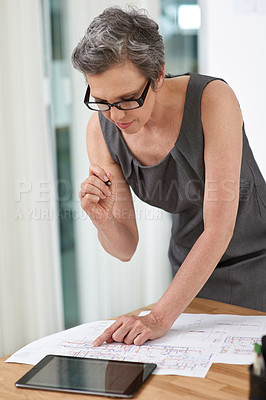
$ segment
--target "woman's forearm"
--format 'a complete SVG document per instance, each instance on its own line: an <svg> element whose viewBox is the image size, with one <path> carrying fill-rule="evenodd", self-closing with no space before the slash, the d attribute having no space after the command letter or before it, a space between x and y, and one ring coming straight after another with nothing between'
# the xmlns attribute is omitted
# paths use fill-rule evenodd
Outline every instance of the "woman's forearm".
<svg viewBox="0 0 266 400"><path fill-rule="evenodd" d="M106 222L106 223L97 227L98 231L98 236L101 244L106 251L113 256L123 261L129 261L132 257L136 249L138 242L138 235L137 231L133 233L127 226L121 223L112 215Z"/></svg>
<svg viewBox="0 0 266 400"><path fill-rule="evenodd" d="M135 317L125 315L121 317L113 324L108 328L94 341L93 345L98 346L107 341L109 344L111 341L122 342L129 344L133 343L138 346L142 345L145 341L162 337L171 327L176 318L182 313L207 280L224 252L230 240L231 235L229 231L223 235L220 231L218 236L216 228L212 230L204 231L195 244L167 290L148 315Z"/></svg>
<svg viewBox="0 0 266 400"><path fill-rule="evenodd" d="M178 316L182 313L202 288L212 273L228 246L232 235L230 231L225 231L224 234L215 230L208 230L203 232L194 245L180 268L179 269L170 285L164 294L154 307L152 311L156 317L169 329Z"/></svg>

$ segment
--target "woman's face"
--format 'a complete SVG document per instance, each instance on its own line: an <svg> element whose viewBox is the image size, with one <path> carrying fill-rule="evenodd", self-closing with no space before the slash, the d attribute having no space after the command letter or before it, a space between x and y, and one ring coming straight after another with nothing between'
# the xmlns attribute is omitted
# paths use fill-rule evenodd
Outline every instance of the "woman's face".
<svg viewBox="0 0 266 400"><path fill-rule="evenodd" d="M108 70L99 74L91 76L87 75L87 81L90 87L91 99L90 101L104 101L110 103L131 99L138 99L141 95L148 81L141 73L135 65L128 61L124 63L119 64ZM104 116L118 127L123 132L127 134L131 134L139 132L150 119L153 110L156 92L150 86L145 99L143 106L133 110L120 110L113 106L109 111L103 111Z"/></svg>

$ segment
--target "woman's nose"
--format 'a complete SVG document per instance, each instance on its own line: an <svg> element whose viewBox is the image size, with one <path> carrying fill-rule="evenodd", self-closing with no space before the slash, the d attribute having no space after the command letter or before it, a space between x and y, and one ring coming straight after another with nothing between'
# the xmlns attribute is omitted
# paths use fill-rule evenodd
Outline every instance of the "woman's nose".
<svg viewBox="0 0 266 400"><path fill-rule="evenodd" d="M112 106L110 111L110 115L112 119L112 120L116 121L120 121L122 118L123 120L123 118L125 114L125 110L121 110L117 108L114 106Z"/></svg>

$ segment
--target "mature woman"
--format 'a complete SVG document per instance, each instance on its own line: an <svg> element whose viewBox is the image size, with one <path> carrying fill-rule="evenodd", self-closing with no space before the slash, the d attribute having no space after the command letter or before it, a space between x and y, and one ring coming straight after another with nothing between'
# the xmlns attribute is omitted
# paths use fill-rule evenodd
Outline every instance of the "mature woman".
<svg viewBox="0 0 266 400"><path fill-rule="evenodd" d="M231 88L223 80L193 73L176 76L165 76L163 42L156 23L140 11L133 10L125 11L118 8L108 8L91 23L84 37L73 52L73 65L86 76L88 86L84 103L95 112L88 123L87 134L87 151L91 163L89 176L81 185L80 197L81 205L97 228L100 242L107 252L123 261L130 260L135 251L138 241L138 233L129 185L143 201L172 213L173 223L169 254L174 276L170 286L159 300L149 315L141 317L122 316L95 341L96 346L102 343L115 341L142 345L146 340L162 337L195 296L203 297L259 310L266 311L266 185L255 161L248 143L238 102Z"/></svg>

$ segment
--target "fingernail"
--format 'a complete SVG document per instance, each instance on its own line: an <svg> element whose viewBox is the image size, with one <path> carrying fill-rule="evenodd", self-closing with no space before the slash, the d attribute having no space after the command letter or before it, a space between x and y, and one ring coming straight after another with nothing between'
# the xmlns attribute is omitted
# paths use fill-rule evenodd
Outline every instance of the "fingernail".
<svg viewBox="0 0 266 400"><path fill-rule="evenodd" d="M107 176L105 174L104 176L104 181L108 181L109 180Z"/></svg>

